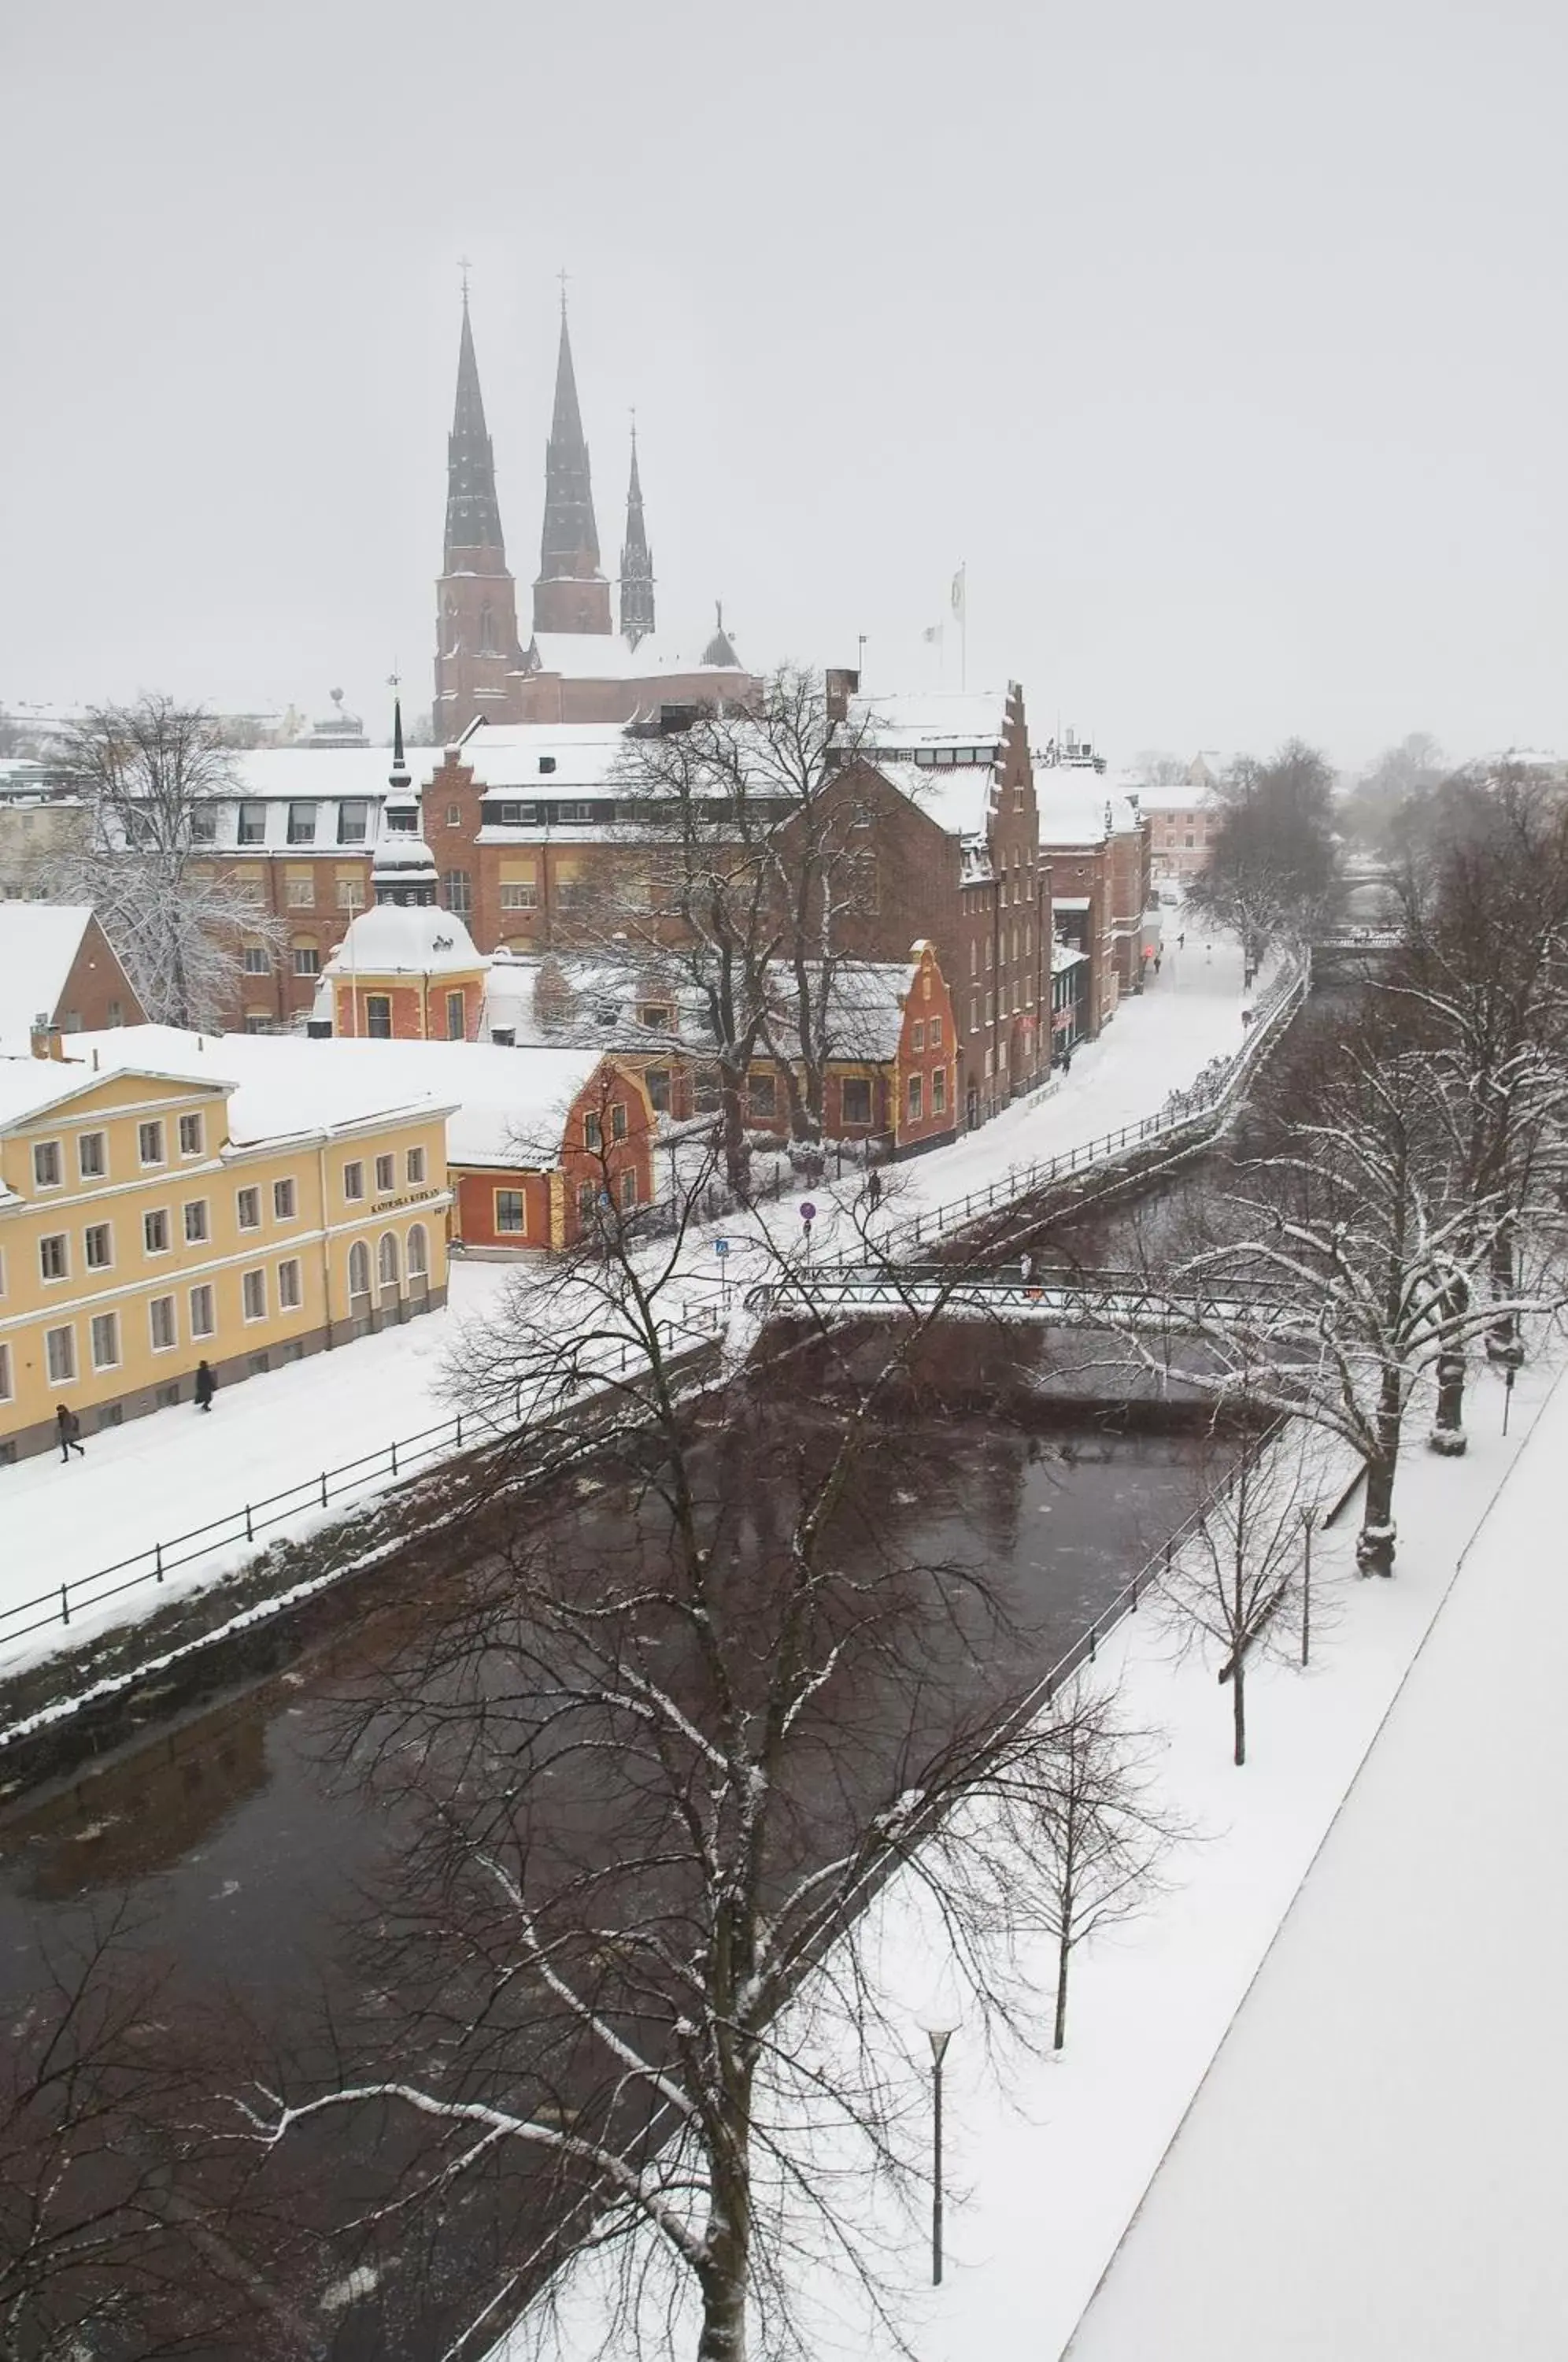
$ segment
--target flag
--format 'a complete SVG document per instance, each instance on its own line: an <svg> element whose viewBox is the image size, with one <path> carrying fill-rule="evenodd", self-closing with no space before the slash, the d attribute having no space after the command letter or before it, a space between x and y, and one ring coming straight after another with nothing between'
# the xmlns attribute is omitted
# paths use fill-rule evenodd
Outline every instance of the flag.
<svg viewBox="0 0 1568 2362"><path fill-rule="evenodd" d="M944 639L944 627L940 623L924 629L922 635L922 643L941 646Z"/></svg>
<svg viewBox="0 0 1568 2362"><path fill-rule="evenodd" d="M961 621L965 620L966 589L966 566L962 564L953 577L951 590L951 605L953 613Z"/></svg>

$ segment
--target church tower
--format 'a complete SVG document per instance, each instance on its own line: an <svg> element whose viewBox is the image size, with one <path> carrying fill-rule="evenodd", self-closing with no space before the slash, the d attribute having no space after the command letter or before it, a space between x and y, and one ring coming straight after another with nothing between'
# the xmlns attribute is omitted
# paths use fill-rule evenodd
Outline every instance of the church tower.
<svg viewBox="0 0 1568 2362"><path fill-rule="evenodd" d="M621 555L620 592L620 633L632 651L655 629L654 576L651 553L647 543L638 467L635 425L633 421L625 537Z"/></svg>
<svg viewBox="0 0 1568 2362"><path fill-rule="evenodd" d="M545 510L539 575L534 585L533 627L536 634L609 635L613 629L609 582L602 572L591 480L590 459L580 413L563 290L554 414L547 454Z"/></svg>
<svg viewBox="0 0 1568 2362"><path fill-rule="evenodd" d="M515 584L507 564L496 490L491 441L486 425L465 284L454 419L448 444L448 477L443 572L437 586L438 610L433 719L436 744L452 744L480 714L507 720L523 659L518 644Z"/></svg>

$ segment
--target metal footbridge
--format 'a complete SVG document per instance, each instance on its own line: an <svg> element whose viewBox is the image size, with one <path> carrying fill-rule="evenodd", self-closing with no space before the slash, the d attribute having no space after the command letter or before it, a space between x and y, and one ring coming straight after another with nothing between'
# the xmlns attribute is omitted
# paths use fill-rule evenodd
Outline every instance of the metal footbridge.
<svg viewBox="0 0 1568 2362"><path fill-rule="evenodd" d="M1234 1327L1256 1335L1300 1336L1305 1325L1300 1298L1264 1282L1239 1288L1233 1278L1212 1289L1192 1283L1160 1286L1136 1272L1074 1266L1026 1267L1016 1258L985 1270L965 1269L932 1263L804 1265L745 1292L745 1308L782 1319L793 1316L852 1319L939 1314L1064 1326L1146 1330L1168 1333Z"/></svg>

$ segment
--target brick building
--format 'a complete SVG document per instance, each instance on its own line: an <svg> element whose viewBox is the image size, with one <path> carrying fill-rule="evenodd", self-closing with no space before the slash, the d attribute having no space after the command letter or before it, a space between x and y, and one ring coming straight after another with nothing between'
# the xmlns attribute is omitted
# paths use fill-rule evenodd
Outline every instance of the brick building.
<svg viewBox="0 0 1568 2362"><path fill-rule="evenodd" d="M26 901L0 901L0 1046L16 1055L27 1052L32 1033L73 1032L143 1023L146 1014L125 971L91 908Z"/></svg>

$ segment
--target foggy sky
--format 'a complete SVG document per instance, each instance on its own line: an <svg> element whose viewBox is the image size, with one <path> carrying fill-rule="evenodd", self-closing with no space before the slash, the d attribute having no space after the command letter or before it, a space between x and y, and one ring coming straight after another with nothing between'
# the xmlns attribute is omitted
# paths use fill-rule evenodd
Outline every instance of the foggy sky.
<svg viewBox="0 0 1568 2362"><path fill-rule="evenodd" d="M1557 0L0 0L6 227L0 248L0 703L167 690L228 707L325 707L330 685L379 723L393 660L427 707L458 315L458 257L471 257L473 321L525 641L563 264L607 572L621 544L628 406L635 403L662 636L699 644L717 594L745 660L853 661L861 632L873 690L935 677L920 629L946 617L948 679L957 681L948 582L967 561L970 684L1021 678L1035 722L1092 729L1116 758L1147 746L1260 749L1297 730L1349 763L1419 727L1457 756L1509 743L1564 746L1568 447L1562 401L1566 12Z"/></svg>

